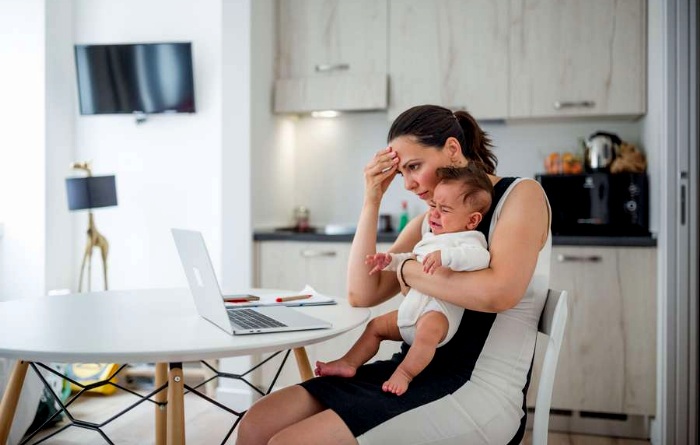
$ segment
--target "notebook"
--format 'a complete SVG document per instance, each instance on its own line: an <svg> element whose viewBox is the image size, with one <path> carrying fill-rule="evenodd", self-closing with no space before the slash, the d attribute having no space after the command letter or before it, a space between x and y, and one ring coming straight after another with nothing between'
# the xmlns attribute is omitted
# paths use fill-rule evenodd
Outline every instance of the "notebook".
<svg viewBox="0 0 700 445"><path fill-rule="evenodd" d="M199 315L230 334L248 334L293 331L328 328L332 327L331 323L308 315L286 306L281 305L250 307L226 308L223 299L218 282L203 238L200 232L196 231L177 229L171 229L182 265Z"/></svg>

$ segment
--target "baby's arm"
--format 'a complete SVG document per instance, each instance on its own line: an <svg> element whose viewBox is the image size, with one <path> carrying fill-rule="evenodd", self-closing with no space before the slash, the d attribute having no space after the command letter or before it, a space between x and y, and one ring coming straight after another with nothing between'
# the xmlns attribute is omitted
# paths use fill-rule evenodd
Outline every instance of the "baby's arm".
<svg viewBox="0 0 700 445"><path fill-rule="evenodd" d="M415 255L412 253L376 253L376 254L366 256L365 263L373 267L369 273L370 275L376 272L384 270L391 271L395 271L400 263L409 258L415 259Z"/></svg>
<svg viewBox="0 0 700 445"><path fill-rule="evenodd" d="M472 271L487 268L490 261L490 254L484 243L468 242L470 243L464 243L458 246L447 248L441 250L441 254L442 265L456 271Z"/></svg>
<svg viewBox="0 0 700 445"><path fill-rule="evenodd" d="M433 274L437 268L442 266L442 255L440 249L435 251L431 252L424 257L423 262L423 271L429 274Z"/></svg>

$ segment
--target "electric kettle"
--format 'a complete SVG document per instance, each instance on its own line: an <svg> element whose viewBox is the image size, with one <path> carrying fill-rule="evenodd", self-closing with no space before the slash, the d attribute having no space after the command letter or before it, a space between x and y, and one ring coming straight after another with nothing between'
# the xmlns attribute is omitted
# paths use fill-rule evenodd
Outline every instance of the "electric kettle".
<svg viewBox="0 0 700 445"><path fill-rule="evenodd" d="M616 134L599 131L593 134L585 141L584 152L584 164L586 172L607 172L617 153L621 144L621 140Z"/></svg>

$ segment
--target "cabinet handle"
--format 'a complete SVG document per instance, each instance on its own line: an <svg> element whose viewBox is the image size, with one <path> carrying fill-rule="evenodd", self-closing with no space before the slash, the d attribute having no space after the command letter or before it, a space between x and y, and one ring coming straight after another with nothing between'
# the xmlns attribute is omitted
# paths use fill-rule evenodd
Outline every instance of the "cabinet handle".
<svg viewBox="0 0 700 445"><path fill-rule="evenodd" d="M572 255L558 254L556 259L560 262L590 262L594 263L602 261L602 257L597 255L583 256Z"/></svg>
<svg viewBox="0 0 700 445"><path fill-rule="evenodd" d="M350 65L346 63L339 63L337 64L320 64L315 66L316 72L324 72L341 71L350 70Z"/></svg>
<svg viewBox="0 0 700 445"><path fill-rule="evenodd" d="M305 249L301 251L301 256L305 258L320 257L334 257L338 254L334 251L328 251L308 249Z"/></svg>
<svg viewBox="0 0 700 445"><path fill-rule="evenodd" d="M591 108L595 107L595 101L590 101L585 100L583 101L556 101L553 105L556 110L564 109L569 108Z"/></svg>

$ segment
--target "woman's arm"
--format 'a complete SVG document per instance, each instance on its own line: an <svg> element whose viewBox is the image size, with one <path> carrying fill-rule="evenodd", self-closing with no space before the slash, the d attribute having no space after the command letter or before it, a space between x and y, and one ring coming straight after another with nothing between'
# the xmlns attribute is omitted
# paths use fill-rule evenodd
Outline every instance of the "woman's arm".
<svg viewBox="0 0 700 445"><path fill-rule="evenodd" d="M524 294L534 272L539 252L546 241L549 230L549 217L545 194L536 181L521 181L508 196L492 235L490 248L491 260L488 269L469 272L455 272L445 268L440 268L432 275L423 273L422 266L415 261L407 261L403 267L403 276L407 284L424 293L472 310L484 312L500 312L511 308L517 304Z"/></svg>
<svg viewBox="0 0 700 445"><path fill-rule="evenodd" d="M400 290L395 274L391 272L381 272L370 275L371 266L364 263L367 256L376 254L377 227L379 210L382 198L398 171L399 160L398 155L390 146L377 153L364 169L365 184L364 201L350 253L348 267L348 300L351 305L363 307L373 306L387 300ZM420 221L413 220L403 230L389 252L399 252L410 251L420 238Z"/></svg>
<svg viewBox="0 0 700 445"><path fill-rule="evenodd" d="M365 205L362 210L356 233L353 240L350 253L348 268L348 299L351 305L363 307L373 306L382 303L398 293L400 289L395 272L385 271L368 275L372 267L364 263L366 256L376 254L378 207ZM424 214L413 219L400 233L389 252L410 252L421 237L421 226Z"/></svg>

